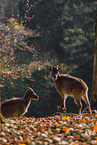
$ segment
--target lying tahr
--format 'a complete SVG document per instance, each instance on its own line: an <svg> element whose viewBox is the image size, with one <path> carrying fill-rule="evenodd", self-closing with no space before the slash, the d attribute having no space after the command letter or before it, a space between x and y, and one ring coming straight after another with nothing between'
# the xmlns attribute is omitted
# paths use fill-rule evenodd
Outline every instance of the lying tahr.
<svg viewBox="0 0 97 145"><path fill-rule="evenodd" d="M31 102L31 100L38 100L39 98L39 96L33 91L34 90L29 87L22 98L14 98L7 100L5 100L5 101L1 103L1 111L3 115L5 118L12 117L18 117L24 115L26 113Z"/></svg>

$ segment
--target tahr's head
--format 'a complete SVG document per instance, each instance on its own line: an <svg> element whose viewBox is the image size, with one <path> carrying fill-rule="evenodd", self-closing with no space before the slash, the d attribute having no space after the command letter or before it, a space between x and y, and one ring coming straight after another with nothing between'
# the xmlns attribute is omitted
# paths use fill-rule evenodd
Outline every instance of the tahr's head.
<svg viewBox="0 0 97 145"><path fill-rule="evenodd" d="M58 64L56 68L55 66L51 68L50 66L49 69L52 73L52 76L55 80L57 76L58 76L59 72L59 71L61 68L62 67L58 67Z"/></svg>
<svg viewBox="0 0 97 145"><path fill-rule="evenodd" d="M26 90L26 95L28 99L29 97L29 100L39 100L39 96L36 94L32 88L28 87L27 92Z"/></svg>

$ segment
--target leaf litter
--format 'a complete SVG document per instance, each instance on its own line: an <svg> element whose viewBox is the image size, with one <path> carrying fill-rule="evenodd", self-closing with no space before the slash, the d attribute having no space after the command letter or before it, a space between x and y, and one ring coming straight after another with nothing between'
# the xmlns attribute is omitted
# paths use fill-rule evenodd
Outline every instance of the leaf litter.
<svg viewBox="0 0 97 145"><path fill-rule="evenodd" d="M9 118L9 120L12 119L13 121L13 123L7 124L9 123L1 124L0 127L0 145L8 145L13 144L26 145L35 145L39 144L46 145L69 145L97 145L97 114L95 113L90 113L92 114L86 113L84 113L80 115L71 113L63 113L57 112L51 116L46 117L42 118L36 118L32 117L28 118L24 116L22 117Z"/></svg>

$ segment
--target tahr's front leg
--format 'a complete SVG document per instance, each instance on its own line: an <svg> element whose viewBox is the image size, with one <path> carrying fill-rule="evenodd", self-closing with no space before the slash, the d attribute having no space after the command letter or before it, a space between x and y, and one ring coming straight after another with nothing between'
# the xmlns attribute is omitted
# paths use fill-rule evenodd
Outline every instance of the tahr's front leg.
<svg viewBox="0 0 97 145"><path fill-rule="evenodd" d="M66 98L69 96L67 94L63 96L62 101L62 112L66 112L66 106L65 108L66 102Z"/></svg>
<svg viewBox="0 0 97 145"><path fill-rule="evenodd" d="M66 112L66 106L65 108L66 98L69 96L67 95L62 95L62 107L59 106L57 107L58 111L62 112Z"/></svg>

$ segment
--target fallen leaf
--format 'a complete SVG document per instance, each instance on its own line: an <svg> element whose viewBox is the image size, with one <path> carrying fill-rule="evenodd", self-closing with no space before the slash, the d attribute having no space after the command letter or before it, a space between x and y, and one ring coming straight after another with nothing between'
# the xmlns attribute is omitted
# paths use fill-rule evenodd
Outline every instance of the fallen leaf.
<svg viewBox="0 0 97 145"><path fill-rule="evenodd" d="M97 133L97 123L94 127L95 132Z"/></svg>
<svg viewBox="0 0 97 145"><path fill-rule="evenodd" d="M65 116L64 117L63 115L62 120L69 120L71 119Z"/></svg>

